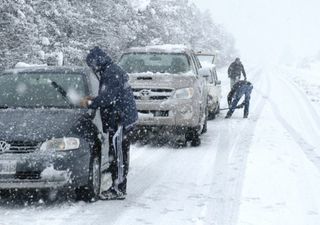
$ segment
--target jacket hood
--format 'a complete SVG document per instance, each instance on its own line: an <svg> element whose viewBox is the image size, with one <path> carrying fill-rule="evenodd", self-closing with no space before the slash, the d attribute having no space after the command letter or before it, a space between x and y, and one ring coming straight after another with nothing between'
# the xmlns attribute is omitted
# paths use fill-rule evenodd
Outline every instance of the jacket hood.
<svg viewBox="0 0 320 225"><path fill-rule="evenodd" d="M111 64L112 62L112 61L111 57L106 54L103 50L98 47L94 47L96 48L91 49L89 54L87 56L86 61L88 66L96 73L100 71L101 71L102 68Z"/></svg>
<svg viewBox="0 0 320 225"><path fill-rule="evenodd" d="M86 113L84 110L70 110L48 109L10 109L6 110L0 110L0 140L14 141L27 140L38 141L42 141L53 138L59 138L63 137L72 133L73 128L80 119L83 118Z"/></svg>

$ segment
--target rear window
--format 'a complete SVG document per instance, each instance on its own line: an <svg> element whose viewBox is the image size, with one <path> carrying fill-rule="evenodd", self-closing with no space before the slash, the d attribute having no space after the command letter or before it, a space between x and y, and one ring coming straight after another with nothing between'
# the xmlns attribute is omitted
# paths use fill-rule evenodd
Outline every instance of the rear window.
<svg viewBox="0 0 320 225"><path fill-rule="evenodd" d="M182 54L160 53L131 53L125 54L121 57L119 64L126 72L131 73L144 73L148 72L157 73L161 73L180 74L189 72L191 69L190 64L188 58L186 54Z"/></svg>
<svg viewBox="0 0 320 225"><path fill-rule="evenodd" d="M0 107L4 108L9 107L22 107L27 108L50 107L65 108L78 107L81 99L88 94L87 88L84 75L80 74L67 74L51 73L45 72L47 73L32 73L6 74L0 76Z"/></svg>
<svg viewBox="0 0 320 225"><path fill-rule="evenodd" d="M202 66L209 65L213 64L215 56L213 55L197 55L197 56L200 61Z"/></svg>

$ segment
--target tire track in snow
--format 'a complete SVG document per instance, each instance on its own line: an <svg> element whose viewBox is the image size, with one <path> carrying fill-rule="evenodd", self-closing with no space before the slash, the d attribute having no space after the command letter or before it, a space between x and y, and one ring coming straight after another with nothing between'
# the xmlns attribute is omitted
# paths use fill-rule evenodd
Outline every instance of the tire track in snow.
<svg viewBox="0 0 320 225"><path fill-rule="evenodd" d="M235 124L232 119L221 124L220 129L220 133L218 145L218 151L216 159L215 169L213 180L217 182L216 186L212 188L211 192L213 193L213 201L210 202L206 208L207 219L205 224L220 225L232 225L237 223L238 216L243 183L244 179L249 151L256 125L261 115L266 104L266 98L258 95L259 99L253 99L253 102L257 100L257 104L253 108L251 116L251 119L242 121L235 121L242 124ZM257 70L252 81L255 86L254 90L261 89L264 84L262 81L261 70ZM265 90L270 91L270 87L268 84Z"/></svg>
<svg viewBox="0 0 320 225"><path fill-rule="evenodd" d="M313 163L316 168L320 171L320 157L317 153L317 148L318 150L319 146L317 147L313 146L307 142L298 131L292 126L290 124L282 115L282 114L277 105L270 97L261 91L257 90L257 94L258 93L266 98L271 106L271 108L277 120L283 127L297 144L298 144L305 154L309 160ZM311 112L313 118L318 118L316 113L311 104L308 104L309 102L308 98L302 92L298 92L300 96L298 96L302 98L308 103L306 103L310 108L310 114ZM288 85L285 81L281 79L281 81L283 85L288 87ZM267 79L268 84L270 87L270 79L268 74ZM290 87L285 90L290 90L291 93L294 92ZM314 123L319 123L319 120L315 120ZM309 109L308 107L308 111L309 113Z"/></svg>

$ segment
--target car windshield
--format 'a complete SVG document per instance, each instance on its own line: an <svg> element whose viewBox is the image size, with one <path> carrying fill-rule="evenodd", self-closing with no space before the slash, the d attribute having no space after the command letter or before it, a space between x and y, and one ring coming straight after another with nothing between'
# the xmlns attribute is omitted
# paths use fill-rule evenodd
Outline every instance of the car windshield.
<svg viewBox="0 0 320 225"><path fill-rule="evenodd" d="M178 74L190 72L191 68L186 54L182 54L162 53L130 53L128 54L124 54L121 58L119 64L126 72L131 73L144 73L148 72L157 73L163 73Z"/></svg>
<svg viewBox="0 0 320 225"><path fill-rule="evenodd" d="M78 107L81 99L87 94L84 77L82 74L54 73L44 72L46 73L19 73L5 74L0 76L0 107L3 108L17 108L15 107L31 108L54 107L59 108L67 108Z"/></svg>

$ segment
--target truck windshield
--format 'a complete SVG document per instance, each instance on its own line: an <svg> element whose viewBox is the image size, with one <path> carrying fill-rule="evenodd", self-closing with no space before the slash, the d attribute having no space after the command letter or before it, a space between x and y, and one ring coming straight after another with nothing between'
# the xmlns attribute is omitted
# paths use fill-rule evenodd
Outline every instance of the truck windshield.
<svg viewBox="0 0 320 225"><path fill-rule="evenodd" d="M84 75L78 74L68 74L46 73L32 73L16 74L15 73L2 75L0 77L0 107L5 108L15 108L19 107L26 108L40 108L44 107L69 108L78 107L81 99L88 94L86 90Z"/></svg>
<svg viewBox="0 0 320 225"><path fill-rule="evenodd" d="M131 73L144 73L148 72L157 73L163 73L178 74L190 72L191 68L186 54L182 54L162 53L129 53L123 55L120 60L119 64L126 72Z"/></svg>

